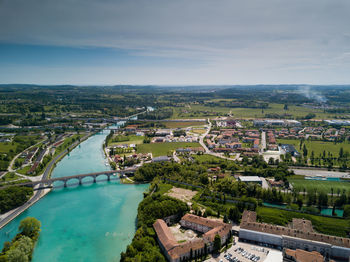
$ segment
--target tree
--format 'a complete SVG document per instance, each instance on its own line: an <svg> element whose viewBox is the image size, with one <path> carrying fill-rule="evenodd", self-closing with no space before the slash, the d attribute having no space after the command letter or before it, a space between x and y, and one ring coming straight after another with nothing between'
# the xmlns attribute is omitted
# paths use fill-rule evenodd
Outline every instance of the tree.
<svg viewBox="0 0 350 262"><path fill-rule="evenodd" d="M221 239L219 235L217 234L216 233L214 240L214 252L219 252L221 248Z"/></svg>
<svg viewBox="0 0 350 262"><path fill-rule="evenodd" d="M339 158L342 158L344 155L344 151L342 146L339 151Z"/></svg>
<svg viewBox="0 0 350 262"><path fill-rule="evenodd" d="M29 261L28 257L24 252L19 249L15 248L13 248L7 252L8 261L11 262L27 262Z"/></svg>
<svg viewBox="0 0 350 262"><path fill-rule="evenodd" d="M37 235L40 231L41 224L40 221L33 217L28 217L20 221L19 229L24 235L29 236L33 236Z"/></svg>
<svg viewBox="0 0 350 262"><path fill-rule="evenodd" d="M240 218L240 213L237 207L235 206L229 209L229 219L230 219L234 222L238 223Z"/></svg>
<svg viewBox="0 0 350 262"><path fill-rule="evenodd" d="M17 247L16 248L20 250L29 257L31 257L30 256L32 252L34 247L33 240L30 238L26 236L22 236L18 241L17 243Z"/></svg>
<svg viewBox="0 0 350 262"><path fill-rule="evenodd" d="M303 150L303 156L306 157L307 157L308 151L305 144L304 143Z"/></svg>
<svg viewBox="0 0 350 262"><path fill-rule="evenodd" d="M299 195L298 194L297 200L297 202L296 200L298 207L299 205L299 208L300 210L303 205L303 200L301 196Z"/></svg>
<svg viewBox="0 0 350 262"><path fill-rule="evenodd" d="M350 218L350 205L345 205L344 208L344 212L343 216L346 218Z"/></svg>

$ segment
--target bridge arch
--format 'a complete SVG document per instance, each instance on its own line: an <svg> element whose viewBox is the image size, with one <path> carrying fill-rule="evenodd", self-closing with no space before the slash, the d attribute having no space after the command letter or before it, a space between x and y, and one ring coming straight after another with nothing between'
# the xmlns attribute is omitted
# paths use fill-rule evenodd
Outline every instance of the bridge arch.
<svg viewBox="0 0 350 262"><path fill-rule="evenodd" d="M86 183L94 183L96 182L95 177L94 175L86 175L88 176L84 176L80 178L80 182L81 184Z"/></svg>
<svg viewBox="0 0 350 262"><path fill-rule="evenodd" d="M80 179L78 177L75 177L67 179L65 183L65 187L69 186L73 186L81 184L80 183Z"/></svg>

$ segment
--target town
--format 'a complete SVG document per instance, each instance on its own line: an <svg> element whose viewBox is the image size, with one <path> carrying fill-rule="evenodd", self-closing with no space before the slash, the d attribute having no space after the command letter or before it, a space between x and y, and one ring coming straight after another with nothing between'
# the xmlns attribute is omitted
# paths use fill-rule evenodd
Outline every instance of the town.
<svg viewBox="0 0 350 262"><path fill-rule="evenodd" d="M130 236L127 247L121 250L121 261L133 261L136 257L144 256L150 261L235 261L346 261L350 254L349 234L350 200L350 141L349 121L324 112L335 107L322 108L303 105L293 109L297 117L274 118L275 114L261 115L262 110L268 111L270 107L263 104L262 108L246 108L242 111L226 108L227 99L221 108L221 101L214 102L190 102L186 105L180 104L173 108L150 105L129 107L129 115L119 117L107 115L101 116L101 111L91 111L87 116L81 112L57 114L51 111L33 115L30 123L20 115L11 115L1 127L1 192L4 200L1 204L1 226L5 228L7 224L53 191L104 183L113 185L134 186L147 185L137 211L137 228L134 239ZM63 159L78 159L91 151L80 151L94 139L100 139L99 148L94 149L95 158L104 158L99 161L88 159L100 168L77 173L72 169L68 175L55 173L56 167L61 165ZM304 108L321 116L317 119L306 115L300 117ZM279 105L288 114L293 106ZM212 104L218 111L210 110Z"/></svg>

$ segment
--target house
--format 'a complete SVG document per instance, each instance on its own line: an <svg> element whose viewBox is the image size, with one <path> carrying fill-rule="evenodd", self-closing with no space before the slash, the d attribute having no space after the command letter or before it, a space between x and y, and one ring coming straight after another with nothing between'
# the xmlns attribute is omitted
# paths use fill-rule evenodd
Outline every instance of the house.
<svg viewBox="0 0 350 262"><path fill-rule="evenodd" d="M253 144L253 148L259 148L260 142L260 140L259 139L255 139Z"/></svg>

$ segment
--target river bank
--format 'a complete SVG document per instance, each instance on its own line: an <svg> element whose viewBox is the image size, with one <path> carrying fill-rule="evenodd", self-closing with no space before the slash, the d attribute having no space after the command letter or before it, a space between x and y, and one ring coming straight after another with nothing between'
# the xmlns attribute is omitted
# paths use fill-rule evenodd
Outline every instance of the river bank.
<svg viewBox="0 0 350 262"><path fill-rule="evenodd" d="M94 184L84 184L80 186L73 186L66 188L54 189L34 205L29 208L11 222L0 231L0 244L11 239L18 226L19 221L26 216L32 216L38 218L42 223L42 231L33 255L33 262L47 261L48 256L52 261L119 261L121 252L125 250L126 246L131 240L134 234L138 203L142 200L144 191L149 185L122 185L118 179L109 182L105 181ZM105 159L102 146L107 130L92 136L73 150L60 161L52 173L52 177L59 177L77 174L110 170L105 164Z"/></svg>
<svg viewBox="0 0 350 262"><path fill-rule="evenodd" d="M23 205L5 213L0 216L0 229L1 229L14 219L21 214L27 209L33 205L43 197L51 191L51 189L41 189L36 191L35 191L32 197ZM71 145L52 160L48 165L44 171L42 175L39 176L41 180L49 178L51 175L52 171L58 162L66 156L72 150L77 146L79 145L95 133L88 133L88 134L84 136L81 140L76 142ZM36 186L40 188L40 185Z"/></svg>

